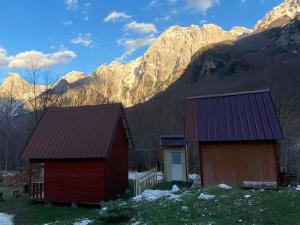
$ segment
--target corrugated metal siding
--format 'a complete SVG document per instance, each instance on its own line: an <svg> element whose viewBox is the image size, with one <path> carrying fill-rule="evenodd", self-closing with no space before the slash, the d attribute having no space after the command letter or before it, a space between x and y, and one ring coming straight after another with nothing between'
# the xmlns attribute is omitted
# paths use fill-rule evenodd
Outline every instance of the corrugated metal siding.
<svg viewBox="0 0 300 225"><path fill-rule="evenodd" d="M184 146L185 144L184 136L169 136L165 135L167 136L161 136L160 139L160 145L163 146Z"/></svg>
<svg viewBox="0 0 300 225"><path fill-rule="evenodd" d="M197 104L197 99L190 99L186 102L185 123L185 140L189 141L196 140L197 140L197 135L198 131L196 126L197 124L197 112L196 108Z"/></svg>
<svg viewBox="0 0 300 225"><path fill-rule="evenodd" d="M200 144L201 168L202 184L205 186L209 186L224 183L231 185L243 186L243 181L267 181L278 182L278 173L276 153L276 144L273 142L253 142L251 143L206 143Z"/></svg>
<svg viewBox="0 0 300 225"><path fill-rule="evenodd" d="M234 93L226 95L197 97L188 99L186 107L185 136L186 141L199 141L203 142L220 141L239 141L262 140L278 140L283 138L282 132L279 123L274 107L271 96L269 91L259 91L255 92Z"/></svg>
<svg viewBox="0 0 300 225"><path fill-rule="evenodd" d="M109 152L120 116L122 108L122 104L106 104L108 105L88 106L78 107L60 108L48 109L45 112L24 149L22 153L22 158L35 159L67 159L90 158L105 158L109 153Z"/></svg>

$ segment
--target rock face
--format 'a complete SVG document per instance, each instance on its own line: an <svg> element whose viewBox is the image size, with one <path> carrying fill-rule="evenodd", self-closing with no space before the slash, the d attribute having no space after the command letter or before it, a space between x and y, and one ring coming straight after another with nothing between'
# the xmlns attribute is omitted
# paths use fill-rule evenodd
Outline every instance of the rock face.
<svg viewBox="0 0 300 225"><path fill-rule="evenodd" d="M86 77L86 75L82 72L76 71L72 71L63 76L60 80L64 79L66 81L69 83L72 83L77 81Z"/></svg>
<svg viewBox="0 0 300 225"><path fill-rule="evenodd" d="M254 30L258 31L259 30L264 30L270 28L270 25L283 19L285 22L289 17L289 21L290 20L294 18L299 14L300 14L300 0L285 0L283 3L277 6L267 13L263 19L258 21L254 28Z"/></svg>
<svg viewBox="0 0 300 225"><path fill-rule="evenodd" d="M106 93L110 101L121 101L126 106L131 106L147 100L160 92L164 90L180 77L189 63L192 57L197 51L203 47L225 41L231 41L235 40L241 36L251 32L247 28L239 27L235 27L230 31L225 31L221 28L213 24L207 24L201 27L194 25L187 27L172 26L160 35L152 44L143 56L127 64L123 64L119 62L114 62L107 66L100 66L92 76L102 79L102 83L99 88Z"/></svg>
<svg viewBox="0 0 300 225"><path fill-rule="evenodd" d="M279 46L286 47L295 54L300 55L300 50L298 47L300 43L300 36L298 35L296 35L300 33L300 16L298 16L298 17L282 28L281 34L276 41Z"/></svg>
<svg viewBox="0 0 300 225"><path fill-rule="evenodd" d="M33 86L29 83L21 78L20 74L16 73L8 73L8 74L4 80L0 87L0 92L2 97L10 97L10 96L17 100L20 100L25 101L28 99L33 97ZM43 86L36 86L36 91L37 95L40 94L44 91L45 91L45 87Z"/></svg>

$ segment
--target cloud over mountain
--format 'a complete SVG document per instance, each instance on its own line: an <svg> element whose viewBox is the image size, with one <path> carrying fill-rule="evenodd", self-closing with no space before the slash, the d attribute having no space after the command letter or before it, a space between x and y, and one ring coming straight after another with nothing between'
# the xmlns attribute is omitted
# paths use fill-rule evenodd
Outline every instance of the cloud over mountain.
<svg viewBox="0 0 300 225"><path fill-rule="evenodd" d="M217 5L221 3L220 2L219 0L187 0L187 6L190 10L191 9L205 13L208 9L217 4Z"/></svg>
<svg viewBox="0 0 300 225"><path fill-rule="evenodd" d="M113 22L124 19L130 19L131 17L132 16L125 14L127 13L114 11L110 13L104 18L104 20L102 21L107 22Z"/></svg>
<svg viewBox="0 0 300 225"><path fill-rule="evenodd" d="M69 10L76 10L78 7L78 1L76 0L65 0L66 9Z"/></svg>
<svg viewBox="0 0 300 225"><path fill-rule="evenodd" d="M86 47L90 47L94 44L92 39L91 38L91 34L89 33L85 34L81 34L81 32L77 37L71 40L71 43L76 45L80 45Z"/></svg>
<svg viewBox="0 0 300 225"><path fill-rule="evenodd" d="M117 41L118 45L124 46L126 49L125 53L120 57L118 59L122 61L124 60L135 51L140 48L143 47L150 45L155 39L154 37L148 36L150 37L146 37L134 39L120 39Z"/></svg>
<svg viewBox="0 0 300 225"><path fill-rule="evenodd" d="M156 33L157 31L156 26L154 24L150 23L139 23L135 21L133 21L131 22L127 24L126 23L125 30L130 30L142 33Z"/></svg>
<svg viewBox="0 0 300 225"><path fill-rule="evenodd" d="M0 47L0 68L5 67L8 65L11 58L12 57L7 56L7 53L5 49Z"/></svg>
<svg viewBox="0 0 300 225"><path fill-rule="evenodd" d="M59 64L64 64L68 63L77 56L74 52L68 50L60 51L52 53L47 54L39 51L31 50L32 51L27 51L19 53L15 56L11 57L9 62L8 67L15 68L25 69L40 68L44 68Z"/></svg>

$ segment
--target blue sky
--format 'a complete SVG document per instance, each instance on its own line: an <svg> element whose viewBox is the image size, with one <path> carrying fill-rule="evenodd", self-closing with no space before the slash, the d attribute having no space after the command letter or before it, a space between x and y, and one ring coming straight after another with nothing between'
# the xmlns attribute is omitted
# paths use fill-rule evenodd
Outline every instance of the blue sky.
<svg viewBox="0 0 300 225"><path fill-rule="evenodd" d="M205 23L214 23L228 30L233 26L239 25L250 28L269 11L274 7L282 2L281 0L159 0L48 0L0 0L0 79L1 81L8 71L22 72L24 68L28 68L29 59L33 57L38 60L41 66L53 66L55 70L62 74L72 70L78 70L87 73L92 73L100 64L107 64L117 59L127 62L143 54L150 43L166 29L173 25L188 26L192 24L201 25Z"/></svg>

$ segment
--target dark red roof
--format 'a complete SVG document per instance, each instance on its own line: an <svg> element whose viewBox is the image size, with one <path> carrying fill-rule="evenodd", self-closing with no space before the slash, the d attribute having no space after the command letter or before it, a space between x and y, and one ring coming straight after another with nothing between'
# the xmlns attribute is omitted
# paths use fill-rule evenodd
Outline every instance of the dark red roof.
<svg viewBox="0 0 300 225"><path fill-rule="evenodd" d="M214 142L215 141L241 141L264 140L278 140L283 138L282 132L280 126L272 100L270 92L267 90L258 91L234 93L220 95L216 95L193 97L187 99L186 109L185 132L185 137L186 141Z"/></svg>
<svg viewBox="0 0 300 225"><path fill-rule="evenodd" d="M56 108L47 109L42 116L37 126L33 132L28 142L24 148L22 153L22 157L28 159L67 159L90 158L104 158L109 154L113 138L114 138L117 125L123 111L122 104L105 104L107 105L86 106L78 107Z"/></svg>

